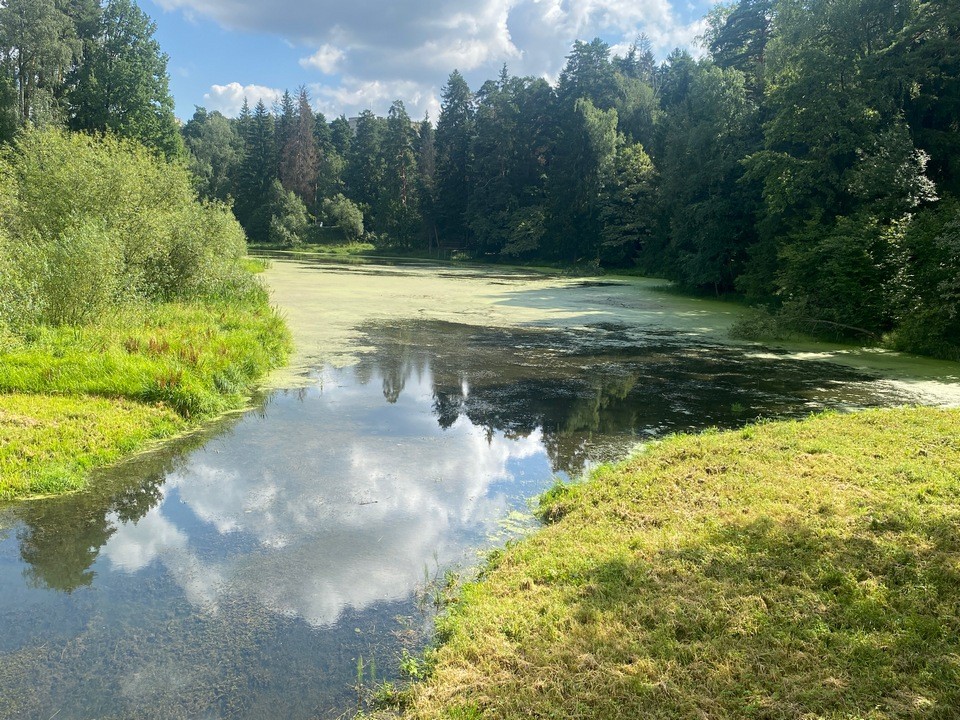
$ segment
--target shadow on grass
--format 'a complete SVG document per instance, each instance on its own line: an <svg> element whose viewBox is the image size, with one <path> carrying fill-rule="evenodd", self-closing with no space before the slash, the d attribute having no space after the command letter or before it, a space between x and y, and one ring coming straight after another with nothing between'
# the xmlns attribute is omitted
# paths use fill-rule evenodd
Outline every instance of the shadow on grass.
<svg viewBox="0 0 960 720"><path fill-rule="evenodd" d="M585 577L573 616L579 625L569 634L563 654L604 667L602 693L591 692L611 701L591 708L590 716L601 717L615 710L623 717L880 718L897 717L956 718L960 704L960 575L957 564L960 541L957 523L948 518L901 518L893 514L884 518L868 518L851 534L829 518L760 519L745 525L731 524L701 533L696 541L640 559L602 564Z"/></svg>

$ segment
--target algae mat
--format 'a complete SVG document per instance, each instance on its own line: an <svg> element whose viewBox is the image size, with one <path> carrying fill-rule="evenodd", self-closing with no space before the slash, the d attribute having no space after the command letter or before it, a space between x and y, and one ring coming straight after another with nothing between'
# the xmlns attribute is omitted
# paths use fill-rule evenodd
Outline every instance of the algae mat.
<svg viewBox="0 0 960 720"><path fill-rule="evenodd" d="M960 365L877 349L827 343L736 343L728 338L731 325L747 311L735 303L683 296L671 291L666 280L616 276L570 278L555 274L509 268L404 262L346 261L290 256L273 259L263 276L294 335L296 351L288 367L269 378L271 388L287 388L311 383L310 370L324 365L341 366L355 363L359 355L372 349L363 345L365 325L406 321L439 321L493 328L533 328L568 329L616 325L638 336L665 333L690 337L691 342L751 345L755 357L835 363L874 375L889 383L891 390L911 397L918 404L960 407Z"/></svg>

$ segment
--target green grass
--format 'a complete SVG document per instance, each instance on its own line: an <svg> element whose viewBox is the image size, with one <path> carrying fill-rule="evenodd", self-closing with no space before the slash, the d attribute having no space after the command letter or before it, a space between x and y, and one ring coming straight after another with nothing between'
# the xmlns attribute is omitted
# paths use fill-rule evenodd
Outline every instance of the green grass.
<svg viewBox="0 0 960 720"><path fill-rule="evenodd" d="M279 251L300 254L343 256L363 255L372 253L376 250L376 246L367 242L343 242L339 243L307 243L291 248L283 248L272 245L252 245L251 250Z"/></svg>
<svg viewBox="0 0 960 720"><path fill-rule="evenodd" d="M0 428L4 441L0 456L0 499L67 491L82 487L91 467L103 465L142 448L152 440L168 436L205 419L243 405L255 381L284 361L291 342L282 321L269 306L264 293L243 302L181 302L164 304L84 327L33 327L22 333L18 341L0 350Z"/></svg>
<svg viewBox="0 0 960 720"><path fill-rule="evenodd" d="M410 716L428 718L812 718L879 720L883 718L954 718L960 705L960 410L903 409L817 416L800 422L765 423L738 431L671 438L624 463L599 469L587 483L553 490L544 500L543 512L553 523L498 555L481 581L465 586L459 602L438 622L439 647L430 653L431 677L407 691Z"/></svg>
<svg viewBox="0 0 960 720"><path fill-rule="evenodd" d="M269 268L270 264L267 260L261 258L247 257L241 258L241 266L245 271L255 275L263 272Z"/></svg>
<svg viewBox="0 0 960 720"><path fill-rule="evenodd" d="M0 396L0 500L30 495L57 494L83 488L91 468L109 464L155 440L176 434L187 427L187 421L169 408L120 399L74 396L12 394Z"/></svg>

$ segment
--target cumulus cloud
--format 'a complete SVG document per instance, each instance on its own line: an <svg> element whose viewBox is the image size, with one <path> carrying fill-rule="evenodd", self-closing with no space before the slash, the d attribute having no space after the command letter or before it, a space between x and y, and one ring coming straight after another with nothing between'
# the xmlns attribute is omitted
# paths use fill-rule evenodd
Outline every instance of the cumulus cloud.
<svg viewBox="0 0 960 720"><path fill-rule="evenodd" d="M305 68L311 68L319 70L325 74L330 75L337 71L338 67L345 56L344 51L330 44L323 44L313 55L300 59L299 64Z"/></svg>
<svg viewBox="0 0 960 720"><path fill-rule="evenodd" d="M157 0L163 8L208 16L227 28L273 33L309 50L299 61L303 69L328 76L322 83L328 101L343 101L347 113L361 108L349 101L371 98L370 108L382 113L395 97L386 99L376 85L408 91L413 85L418 98L397 95L419 112L428 108L430 96L436 96L448 73L456 67L475 85L493 76L504 62L516 74L556 78L573 40L601 36L615 45L627 43L642 31L652 40L655 49L663 55L677 45L689 46L700 28L686 5L680 13L669 0L398 0L389 4L378 0L355 0L351 2L284 0L266 3L249 0Z"/></svg>
<svg viewBox="0 0 960 720"><path fill-rule="evenodd" d="M283 90L276 89L254 84L243 85L238 82L231 82L224 85L212 85L210 91L204 94L204 104L209 111L218 111L228 116L234 116L238 114L246 97L251 107L255 106L258 101L262 100L268 108L282 97Z"/></svg>
<svg viewBox="0 0 960 720"><path fill-rule="evenodd" d="M414 119L420 119L427 112L435 122L439 114L440 102L437 92L434 88L412 81L391 81L369 80L347 77L339 85L310 84L308 88L314 100L315 107L331 119L342 114L353 116L365 109L372 109L383 114L388 106L396 99L403 99L407 110Z"/></svg>

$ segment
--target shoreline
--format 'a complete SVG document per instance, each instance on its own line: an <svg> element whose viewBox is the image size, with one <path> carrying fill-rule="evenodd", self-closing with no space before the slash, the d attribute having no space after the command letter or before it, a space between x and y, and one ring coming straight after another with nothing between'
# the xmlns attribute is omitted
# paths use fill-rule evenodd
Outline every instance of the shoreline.
<svg viewBox="0 0 960 720"><path fill-rule="evenodd" d="M960 703L955 658L960 650L956 613L960 586L955 570L960 548L955 541L960 518L960 410L897 408L845 414L826 413L798 421L764 422L738 430L671 437L621 463L600 467L587 481L547 492L541 511L553 522L495 555L478 583L467 584L438 623L436 647L427 653L428 678L388 697L388 703L417 718L610 717L746 717L793 716L891 718L919 702L933 716Z"/></svg>
<svg viewBox="0 0 960 720"><path fill-rule="evenodd" d="M198 430L231 413L244 411L272 371L286 362L292 350L285 325L265 296L239 304L219 304L214 302L174 303L149 309L141 319L52 332L39 347L30 344L6 350L0 372L4 393L0 395L0 435L5 440L0 455L0 504L62 496L86 488L93 473L127 461Z"/></svg>

